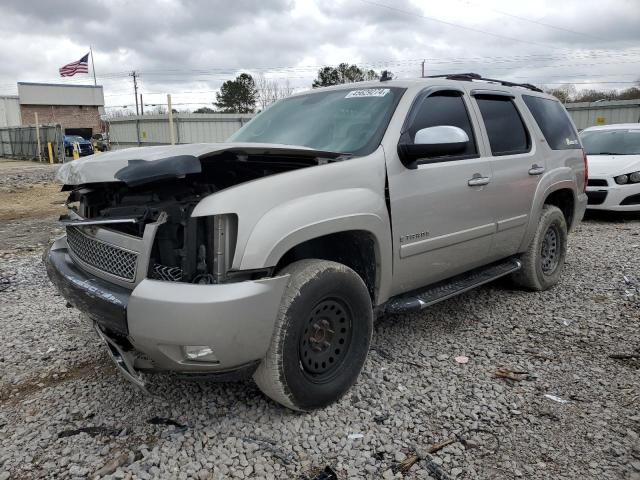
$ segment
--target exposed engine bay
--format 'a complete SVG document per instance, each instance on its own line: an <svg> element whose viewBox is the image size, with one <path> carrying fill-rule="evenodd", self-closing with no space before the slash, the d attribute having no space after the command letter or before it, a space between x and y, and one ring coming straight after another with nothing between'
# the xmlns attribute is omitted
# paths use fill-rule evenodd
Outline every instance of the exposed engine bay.
<svg viewBox="0 0 640 480"><path fill-rule="evenodd" d="M71 214L60 219L69 228L81 228L85 225L96 225L142 239L147 224L163 220L157 231L151 252L147 276L154 279L205 284L226 282L234 275L229 270L234 252L238 218L234 213L205 217L192 217L191 213L200 200L219 191L236 185L287 171L318 165L332 160L309 155L253 154L226 151L206 158L187 156L174 157L152 162L133 160L115 175L121 181L64 186L63 190L71 190L67 202ZM255 272L255 279L265 272Z"/></svg>

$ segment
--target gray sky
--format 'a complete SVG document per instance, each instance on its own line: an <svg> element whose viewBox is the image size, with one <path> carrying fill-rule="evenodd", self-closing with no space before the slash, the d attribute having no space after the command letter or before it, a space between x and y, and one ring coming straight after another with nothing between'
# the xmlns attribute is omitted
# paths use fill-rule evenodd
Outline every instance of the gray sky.
<svg viewBox="0 0 640 480"><path fill-rule="evenodd" d="M390 70L400 77L420 76L420 61L425 58L427 74L473 71L487 76L551 86L572 82L579 88L627 88L640 78L640 0L531 0L523 3L510 0L448 0L444 1L378 0L152 0L139 1L111 0L3 0L0 6L3 34L0 50L0 94L16 94L16 81L58 81L66 83L91 83L87 74L61 80L57 68L80 58L93 45L98 82L104 85L107 106L132 105L133 99L130 70L139 70L141 90L147 103L164 103L169 92L179 109L197 108L198 104L211 104L221 83L243 70L291 83L296 88L308 88L319 66L342 62L357 63L370 68Z"/></svg>

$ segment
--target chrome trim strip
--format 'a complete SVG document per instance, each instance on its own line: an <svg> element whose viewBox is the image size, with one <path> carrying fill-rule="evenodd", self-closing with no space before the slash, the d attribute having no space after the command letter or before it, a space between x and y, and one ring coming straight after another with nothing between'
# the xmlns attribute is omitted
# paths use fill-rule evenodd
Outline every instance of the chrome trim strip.
<svg viewBox="0 0 640 480"><path fill-rule="evenodd" d="M496 223L492 223L464 230L406 244L400 246L400 257L404 258L438 249L472 240L486 236L495 234L497 227Z"/></svg>
<svg viewBox="0 0 640 480"><path fill-rule="evenodd" d="M498 227L498 232L504 231L513 228L521 226L526 224L528 219L528 214L525 214L505 219L498 221L497 225Z"/></svg>
<svg viewBox="0 0 640 480"><path fill-rule="evenodd" d="M133 218L127 218L123 219L115 219L93 220L82 220L62 219L57 222L64 226L79 226L102 225L112 224L133 223L139 223L139 219Z"/></svg>
<svg viewBox="0 0 640 480"><path fill-rule="evenodd" d="M141 247L139 251L135 281L135 285L147 277L148 270L151 252L158 228L167 221L168 216L165 212L161 212L158 218L155 222L146 225L141 243L140 242Z"/></svg>

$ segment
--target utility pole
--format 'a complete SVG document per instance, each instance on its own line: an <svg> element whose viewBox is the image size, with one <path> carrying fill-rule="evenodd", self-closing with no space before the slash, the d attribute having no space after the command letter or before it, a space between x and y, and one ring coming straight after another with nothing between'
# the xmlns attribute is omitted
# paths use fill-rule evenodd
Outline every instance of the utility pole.
<svg viewBox="0 0 640 480"><path fill-rule="evenodd" d="M137 90L137 78L138 74L135 70L128 75L133 78L134 90L135 101L136 109L136 115L139 115L138 95Z"/></svg>
<svg viewBox="0 0 640 480"><path fill-rule="evenodd" d="M39 124L38 113L34 111L35 119L35 125L37 141L37 151L38 161L42 163L41 148L41 144L40 133Z"/></svg>
<svg viewBox="0 0 640 480"><path fill-rule="evenodd" d="M171 96L170 94L167 94L168 114L169 123L170 137L171 145L175 145L175 136L173 124L173 114Z"/></svg>
<svg viewBox="0 0 640 480"><path fill-rule="evenodd" d="M421 64L422 69L421 70L421 78L424 78L425 74L425 61L424 58Z"/></svg>
<svg viewBox="0 0 640 480"><path fill-rule="evenodd" d="M140 94L140 108L141 114L143 117L144 113L144 107L143 98L143 94Z"/></svg>

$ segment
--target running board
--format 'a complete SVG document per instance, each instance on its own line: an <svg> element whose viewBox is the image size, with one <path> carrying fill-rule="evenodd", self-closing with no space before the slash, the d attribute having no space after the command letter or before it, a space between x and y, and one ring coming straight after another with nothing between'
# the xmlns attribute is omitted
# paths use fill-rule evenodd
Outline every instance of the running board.
<svg viewBox="0 0 640 480"><path fill-rule="evenodd" d="M479 286L490 282L496 279L510 274L520 269L522 265L520 259L510 258L505 260L475 269L447 280L435 284L422 289L400 295L392 298L386 303L384 311L392 314L415 312L442 301L453 297Z"/></svg>

